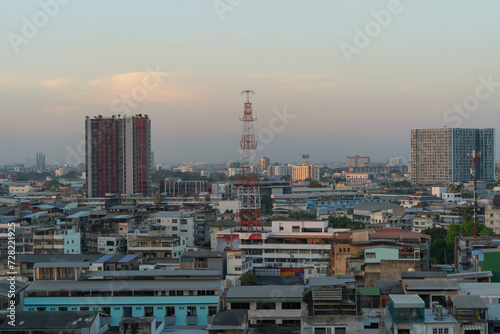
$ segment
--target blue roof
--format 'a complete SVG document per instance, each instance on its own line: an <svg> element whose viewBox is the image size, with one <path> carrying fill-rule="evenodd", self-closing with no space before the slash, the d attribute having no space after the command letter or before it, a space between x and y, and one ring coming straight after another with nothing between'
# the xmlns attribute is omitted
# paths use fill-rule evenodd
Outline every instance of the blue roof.
<svg viewBox="0 0 500 334"><path fill-rule="evenodd" d="M138 256L135 254L129 254L131 255L127 255L118 261L118 263L121 263L128 262L134 258Z"/></svg>
<svg viewBox="0 0 500 334"><path fill-rule="evenodd" d="M94 262L97 263L103 263L113 257L115 255L107 255L103 256Z"/></svg>

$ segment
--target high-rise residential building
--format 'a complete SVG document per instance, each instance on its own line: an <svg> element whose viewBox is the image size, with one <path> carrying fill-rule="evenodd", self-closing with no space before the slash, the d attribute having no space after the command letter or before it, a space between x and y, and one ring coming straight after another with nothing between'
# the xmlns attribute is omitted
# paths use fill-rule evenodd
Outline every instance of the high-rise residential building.
<svg viewBox="0 0 500 334"><path fill-rule="evenodd" d="M121 194L142 194L149 197L151 193L151 122L147 116L137 115L123 118L118 117L106 118L99 117L94 119L86 118L86 165L87 197L101 197L108 193Z"/></svg>
<svg viewBox="0 0 500 334"><path fill-rule="evenodd" d="M413 184L424 185L446 184L450 182L462 182L472 180L471 170L472 166L472 159L467 155L473 151L480 152L480 158L477 167L477 179L484 181L494 180L495 174L495 162L494 158L495 134L494 129L438 128L434 129L411 129L411 176Z"/></svg>
<svg viewBox="0 0 500 334"><path fill-rule="evenodd" d="M366 166L370 164L370 157L361 157L357 155L353 157L346 157L346 167L362 167Z"/></svg>
<svg viewBox="0 0 500 334"><path fill-rule="evenodd" d="M301 181L306 180L319 181L320 177L320 170L319 166L311 164L305 163L304 163L300 165L293 166L292 173L292 179L295 181Z"/></svg>
<svg viewBox="0 0 500 334"><path fill-rule="evenodd" d="M44 172L45 170L45 154L40 152L37 152L36 155L36 161L37 165L36 170L38 172Z"/></svg>
<svg viewBox="0 0 500 334"><path fill-rule="evenodd" d="M263 169L261 170L266 171L268 167L270 164L270 159L266 157L261 157L259 160L259 166Z"/></svg>

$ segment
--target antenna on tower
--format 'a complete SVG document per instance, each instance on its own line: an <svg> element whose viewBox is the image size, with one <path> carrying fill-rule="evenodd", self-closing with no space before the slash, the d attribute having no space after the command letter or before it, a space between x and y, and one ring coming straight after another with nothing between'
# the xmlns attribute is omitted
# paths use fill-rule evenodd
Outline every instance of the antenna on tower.
<svg viewBox="0 0 500 334"><path fill-rule="evenodd" d="M247 101L245 102L249 103L249 95L251 94L255 94L255 92L251 90L245 90L241 92L241 95L246 94L247 98Z"/></svg>

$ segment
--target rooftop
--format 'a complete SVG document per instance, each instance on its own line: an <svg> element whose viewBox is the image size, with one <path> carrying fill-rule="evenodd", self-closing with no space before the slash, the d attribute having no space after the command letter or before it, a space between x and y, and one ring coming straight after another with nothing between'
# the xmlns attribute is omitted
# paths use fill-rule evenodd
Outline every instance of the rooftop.
<svg viewBox="0 0 500 334"><path fill-rule="evenodd" d="M354 207L354 210L371 211L377 211L386 210L397 209L404 208L399 205L392 203L385 203L367 202L363 202L365 203L361 203Z"/></svg>
<svg viewBox="0 0 500 334"><path fill-rule="evenodd" d="M445 278L447 277L447 273L443 271L405 271L401 273L401 277L402 279L413 278Z"/></svg>
<svg viewBox="0 0 500 334"><path fill-rule="evenodd" d="M4 280L0 280L0 296L8 296L8 295L10 291L10 281L6 280L8 279L2 279ZM28 286L28 283L26 283L22 281L17 281L16 279L15 283L15 287L16 293L22 290Z"/></svg>
<svg viewBox="0 0 500 334"><path fill-rule="evenodd" d="M480 296L474 295L457 295L453 296L450 296L452 303L453 301L454 308L461 309L485 309L488 307L487 306L481 298Z"/></svg>
<svg viewBox="0 0 500 334"><path fill-rule="evenodd" d="M79 330L83 328L90 328L98 315L97 312L82 311L76 312L48 312L26 311L17 311L16 316L16 323L15 330L18 331L21 329L36 329L40 330L53 329L61 329L68 330L72 329ZM7 323L11 320L7 318L0 326L0 329L12 329L12 326Z"/></svg>
<svg viewBox="0 0 500 334"><path fill-rule="evenodd" d="M211 324L208 325L207 329L212 330L242 329L246 326L246 322L247 310L243 309L230 309L217 313L213 318Z"/></svg>
<svg viewBox="0 0 500 334"><path fill-rule="evenodd" d="M442 279L420 280L409 280L407 279L403 281L407 291L422 290L458 290L457 280L453 279L441 280Z"/></svg>
<svg viewBox="0 0 500 334"><path fill-rule="evenodd" d="M376 282L377 286L380 290L381 295L382 294L405 294L400 282L399 281L381 280L383 281L378 281Z"/></svg>
<svg viewBox="0 0 500 334"><path fill-rule="evenodd" d="M227 293L227 301L231 303L231 300L249 300L253 301L260 300L281 300L286 298L291 299L302 300L302 296L304 288L304 285L267 285L265 286L236 286L230 287Z"/></svg>
<svg viewBox="0 0 500 334"><path fill-rule="evenodd" d="M425 307L425 303L418 294L414 294L403 295L395 294L396 295L391 294L390 293L389 298L393 301L395 309L396 308L423 308Z"/></svg>
<svg viewBox="0 0 500 334"><path fill-rule="evenodd" d="M141 291L162 290L185 289L218 289L222 286L220 280L211 280L207 281L199 280L194 281L181 279L169 281L161 280L149 280L146 285L144 280L129 280L111 281L107 280L101 281L94 280L84 281L35 281L28 286L25 292L44 291L52 292L59 291L118 291Z"/></svg>
<svg viewBox="0 0 500 334"><path fill-rule="evenodd" d="M217 251L186 251L180 256L183 258L192 258L190 257L197 258L203 257L212 258L222 258L222 253Z"/></svg>
<svg viewBox="0 0 500 334"><path fill-rule="evenodd" d="M309 286L313 287L314 286L328 286L341 285L353 283L356 283L354 276L350 276L346 275L344 276L339 276L341 277L335 276L313 277L312 276L309 280Z"/></svg>
<svg viewBox="0 0 500 334"><path fill-rule="evenodd" d="M500 283L486 283L464 282L458 282L459 290L459 295L467 295L488 296L500 296Z"/></svg>
<svg viewBox="0 0 500 334"><path fill-rule="evenodd" d="M168 277L184 277L188 276L193 277L198 277L221 276L221 271L217 270L120 270L116 271L89 271L84 275L87 277L152 277L159 276Z"/></svg>

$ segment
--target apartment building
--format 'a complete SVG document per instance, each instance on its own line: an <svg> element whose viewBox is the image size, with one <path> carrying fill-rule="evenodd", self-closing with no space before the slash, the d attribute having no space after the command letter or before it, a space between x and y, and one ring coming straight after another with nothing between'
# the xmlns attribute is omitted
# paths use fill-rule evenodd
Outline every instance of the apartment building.
<svg viewBox="0 0 500 334"><path fill-rule="evenodd" d="M467 156L474 151L481 153L477 170L477 180L488 181L495 179L495 163L494 159L495 145L495 129L436 128L438 129L411 129L411 176L413 184L424 185L433 185L446 184L452 182L462 182L472 180L471 170L473 160Z"/></svg>

